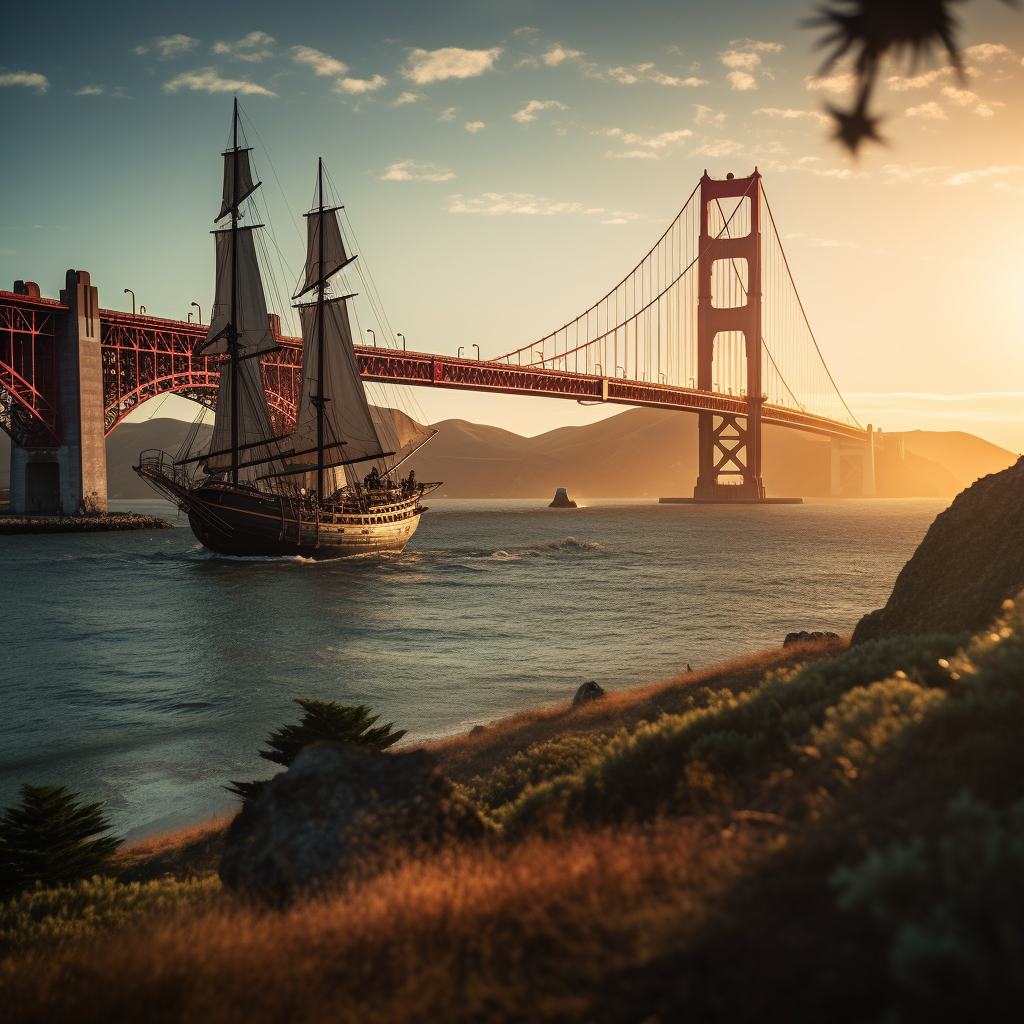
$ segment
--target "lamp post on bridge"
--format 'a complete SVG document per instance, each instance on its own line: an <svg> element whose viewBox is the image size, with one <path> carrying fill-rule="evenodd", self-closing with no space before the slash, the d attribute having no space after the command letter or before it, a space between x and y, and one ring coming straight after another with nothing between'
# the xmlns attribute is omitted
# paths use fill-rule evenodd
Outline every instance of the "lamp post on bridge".
<svg viewBox="0 0 1024 1024"><path fill-rule="evenodd" d="M377 346L374 329L366 329L366 333L370 333L373 340L373 347L376 348Z"/></svg>
<svg viewBox="0 0 1024 1024"><path fill-rule="evenodd" d="M402 338L403 342L403 352L406 351L406 339L404 335L400 332L396 332L396 336Z"/></svg>
<svg viewBox="0 0 1024 1024"><path fill-rule="evenodd" d="M131 294L132 298L132 310L133 316L136 314L135 297L134 291L126 287L123 293Z"/></svg>
<svg viewBox="0 0 1024 1024"><path fill-rule="evenodd" d="M198 303L192 301L191 306L195 307L198 312L197 314L198 318L198 322L201 326L202 322L201 308Z"/></svg>
<svg viewBox="0 0 1024 1024"><path fill-rule="evenodd" d="M475 348L477 351L477 358L476 356L477 361L481 361L480 348L478 344L474 343L469 346Z"/></svg>
<svg viewBox="0 0 1024 1024"><path fill-rule="evenodd" d="M457 358L462 358L462 354L464 350L464 346L459 346L457 353Z"/></svg>

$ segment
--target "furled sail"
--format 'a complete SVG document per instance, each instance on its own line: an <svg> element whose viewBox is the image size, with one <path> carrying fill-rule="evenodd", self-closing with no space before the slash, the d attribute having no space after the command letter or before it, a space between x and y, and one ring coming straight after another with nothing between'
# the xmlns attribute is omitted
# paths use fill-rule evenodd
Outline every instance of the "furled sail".
<svg viewBox="0 0 1024 1024"><path fill-rule="evenodd" d="M253 183L249 155L252 150L235 148L224 153L224 178L221 210L215 221L219 221L234 209L238 208L262 183Z"/></svg>
<svg viewBox="0 0 1024 1024"><path fill-rule="evenodd" d="M338 298L299 307L303 340L302 388L296 426L292 438L296 452L317 448L318 415L314 397L321 393L324 398L324 445L334 445L343 442L345 446L332 448L327 459L328 463L382 457L386 453L377 434L361 380L352 341L351 330L345 298ZM323 368L319 365L321 309L323 314Z"/></svg>
<svg viewBox="0 0 1024 1024"><path fill-rule="evenodd" d="M354 258L349 258L346 252L339 225L334 209L326 209L322 211L317 210L307 214L307 253L303 283L301 288L294 297L298 298L318 285L325 282ZM323 229L321 262L321 223Z"/></svg>
<svg viewBox="0 0 1024 1024"><path fill-rule="evenodd" d="M269 324L265 297L256 254L252 227L239 227L235 230L214 231L216 242L216 290L210 325L206 339L197 351L207 355L227 354L229 350L227 332L231 320L232 302L232 238L237 239L236 316L235 330L237 331L239 356L253 355L273 349L277 345Z"/></svg>

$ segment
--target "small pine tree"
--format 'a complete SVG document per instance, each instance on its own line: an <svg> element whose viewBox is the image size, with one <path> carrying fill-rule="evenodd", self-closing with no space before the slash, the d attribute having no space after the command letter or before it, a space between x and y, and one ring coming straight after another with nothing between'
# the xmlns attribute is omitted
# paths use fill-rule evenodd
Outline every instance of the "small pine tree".
<svg viewBox="0 0 1024 1024"><path fill-rule="evenodd" d="M21 786L21 804L5 810L0 820L0 891L6 897L31 887L37 882L47 887L70 884L98 873L123 840L101 835L110 827L98 803L83 805L65 786L36 786L25 784Z"/></svg>
<svg viewBox="0 0 1024 1024"><path fill-rule="evenodd" d="M301 721L294 725L286 725L269 736L267 741L268 749L258 751L261 757L289 768L304 747L320 741L345 742L381 751L391 746L405 735L406 730L395 730L393 723L374 727L379 717L371 714L371 709L365 705L348 705L311 699L295 699L305 712ZM225 788L245 799L256 798L268 780L257 780L249 782L233 782Z"/></svg>

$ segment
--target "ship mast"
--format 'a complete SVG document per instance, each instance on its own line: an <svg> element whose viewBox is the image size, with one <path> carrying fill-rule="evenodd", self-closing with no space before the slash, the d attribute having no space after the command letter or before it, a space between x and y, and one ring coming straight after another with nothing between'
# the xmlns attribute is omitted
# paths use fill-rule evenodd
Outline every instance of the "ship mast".
<svg viewBox="0 0 1024 1024"><path fill-rule="evenodd" d="M227 342L230 360L231 400L230 419L231 441L231 465L230 476L232 484L237 485L239 466L238 409L238 371L239 353L237 324L238 320L238 268L237 249L238 232L239 162L237 158L238 144L238 104L235 96L233 110L233 149L234 153L232 195L236 203L231 210L231 302L230 319L227 332Z"/></svg>
<svg viewBox="0 0 1024 1024"><path fill-rule="evenodd" d="M322 501L324 497L324 405L326 400L324 394L324 315L325 295L327 284L324 272L324 218L323 165L322 158L318 158L318 191L319 195L318 242L318 264L320 272L320 279L318 288L317 335L317 370L318 376L316 397L312 399L317 411L317 498Z"/></svg>

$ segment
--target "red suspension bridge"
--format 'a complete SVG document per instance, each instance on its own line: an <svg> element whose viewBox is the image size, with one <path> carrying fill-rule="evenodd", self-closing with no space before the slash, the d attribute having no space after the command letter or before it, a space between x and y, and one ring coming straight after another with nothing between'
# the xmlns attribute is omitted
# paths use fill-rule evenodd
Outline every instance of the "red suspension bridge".
<svg viewBox="0 0 1024 1024"><path fill-rule="evenodd" d="M848 409L825 364L797 293L757 171L747 178L714 180L705 173L678 216L630 274L586 311L546 337L491 361L472 360L386 347L356 347L362 377L372 381L677 409L698 414L700 452L694 499L760 501L766 497L761 472L761 425L768 422L833 438L833 490L838 493L841 459L860 458L864 493L873 493L873 440ZM101 509L106 506L104 437L144 401L172 392L214 408L221 357L194 354L207 329L201 325L101 309L88 273L70 270L59 302L41 297L36 284L16 281L14 292L0 292L0 425L12 438L11 504L15 511ZM270 316L279 347L261 358L264 382L278 434L294 427L301 376L301 340L281 336L279 317Z"/></svg>

